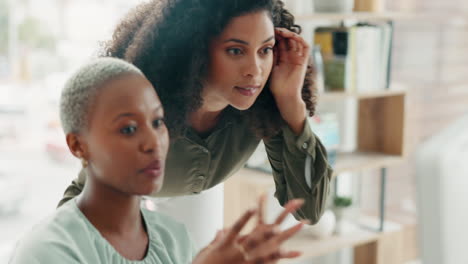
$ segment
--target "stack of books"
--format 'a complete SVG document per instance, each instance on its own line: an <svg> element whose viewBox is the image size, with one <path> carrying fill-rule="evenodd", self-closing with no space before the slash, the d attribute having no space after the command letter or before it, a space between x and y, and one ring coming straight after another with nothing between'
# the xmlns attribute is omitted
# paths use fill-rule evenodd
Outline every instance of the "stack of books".
<svg viewBox="0 0 468 264"><path fill-rule="evenodd" d="M323 59L323 69L326 91L343 92L365 92L385 89L389 87L393 27L391 23L383 23L381 24L359 24L348 27L320 27L315 30L314 37L314 45L320 46Z"/></svg>

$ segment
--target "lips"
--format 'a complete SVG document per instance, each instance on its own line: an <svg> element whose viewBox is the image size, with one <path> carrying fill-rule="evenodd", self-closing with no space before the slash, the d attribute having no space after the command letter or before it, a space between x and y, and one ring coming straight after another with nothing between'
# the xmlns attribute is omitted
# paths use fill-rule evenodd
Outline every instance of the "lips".
<svg viewBox="0 0 468 264"><path fill-rule="evenodd" d="M245 85L240 85L236 86L236 88L247 89L258 89L262 86L261 85L255 84L247 84Z"/></svg>
<svg viewBox="0 0 468 264"><path fill-rule="evenodd" d="M140 172L151 177L156 178L160 177L162 175L163 171L163 164L161 160L157 159L148 164L145 168L141 169Z"/></svg>
<svg viewBox="0 0 468 264"><path fill-rule="evenodd" d="M243 95L247 96L251 96L255 94L260 88L260 85L248 85L244 86L235 86L235 88L237 91Z"/></svg>

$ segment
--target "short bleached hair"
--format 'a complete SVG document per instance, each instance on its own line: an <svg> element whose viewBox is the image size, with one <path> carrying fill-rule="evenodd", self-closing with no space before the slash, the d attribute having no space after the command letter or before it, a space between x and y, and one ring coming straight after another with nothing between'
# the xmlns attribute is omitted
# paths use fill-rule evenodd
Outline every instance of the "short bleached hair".
<svg viewBox="0 0 468 264"><path fill-rule="evenodd" d="M95 59L79 68L67 81L61 94L60 103L60 117L63 129L65 134L72 133L80 133L84 129L88 128L91 109L99 92L105 83L123 75L133 75L135 74L144 76L142 72L135 66L123 60L109 57Z"/></svg>

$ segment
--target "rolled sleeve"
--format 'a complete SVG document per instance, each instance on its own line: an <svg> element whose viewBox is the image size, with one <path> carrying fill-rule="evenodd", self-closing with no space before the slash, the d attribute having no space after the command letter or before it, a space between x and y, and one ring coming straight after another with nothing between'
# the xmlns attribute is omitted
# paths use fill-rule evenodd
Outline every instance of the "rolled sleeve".
<svg viewBox="0 0 468 264"><path fill-rule="evenodd" d="M269 139L264 141L276 184L276 191L275 195L278 199L281 205L283 205L292 199L301 198L305 200L304 206L294 214L297 219L307 219L314 223L318 221L323 213L327 199L332 174L332 170L328 164L326 151L321 142L312 131L308 123L306 121L301 135L295 135L291 129L285 125L279 134ZM307 166L310 170L305 170Z"/></svg>
<svg viewBox="0 0 468 264"><path fill-rule="evenodd" d="M297 137L292 130L287 125L283 126L282 130L284 137L285 142L288 147L288 150L295 155L299 155L308 154L314 159L316 154L315 147L317 140L315 135L312 131L310 127L308 122L305 123L302 133Z"/></svg>

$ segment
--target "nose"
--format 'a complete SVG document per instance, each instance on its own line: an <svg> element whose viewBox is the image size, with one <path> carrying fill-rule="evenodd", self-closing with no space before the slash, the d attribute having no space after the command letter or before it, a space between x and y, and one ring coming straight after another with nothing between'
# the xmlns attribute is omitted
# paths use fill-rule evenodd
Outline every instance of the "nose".
<svg viewBox="0 0 468 264"><path fill-rule="evenodd" d="M163 151L164 151L165 147L165 143L166 145L168 140L167 130L162 128L156 129L152 127L148 127L146 133L144 133L142 140L141 147L141 151L148 154L152 154L156 152Z"/></svg>
<svg viewBox="0 0 468 264"><path fill-rule="evenodd" d="M262 67L263 67L262 63L265 63L257 56L250 56L246 61L245 65L244 66L243 73L244 77L247 77L254 78L254 79L262 74Z"/></svg>

